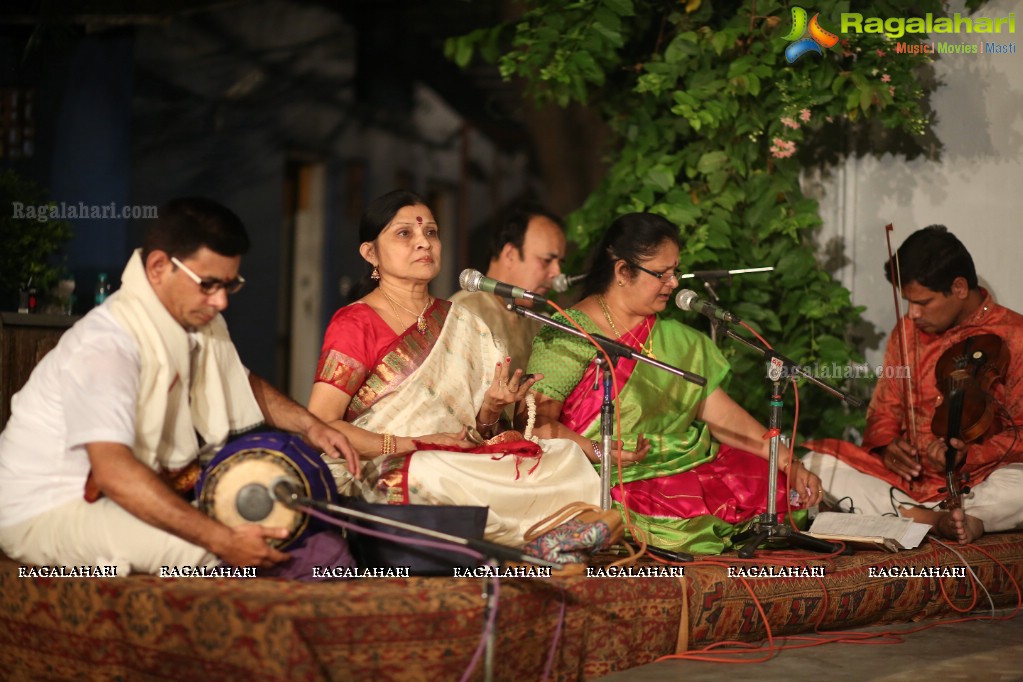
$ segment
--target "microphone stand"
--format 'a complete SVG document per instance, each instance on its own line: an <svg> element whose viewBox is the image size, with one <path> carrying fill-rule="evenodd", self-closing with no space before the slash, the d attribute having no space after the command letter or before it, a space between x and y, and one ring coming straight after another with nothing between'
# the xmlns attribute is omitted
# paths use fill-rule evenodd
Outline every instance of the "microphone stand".
<svg viewBox="0 0 1023 682"><path fill-rule="evenodd" d="M614 410L612 390L612 373L617 364L618 356L609 354L612 363L609 367L606 361L599 353L595 359L595 364L601 371L599 380L603 388L603 394L600 412L601 451L601 469L600 473L601 489L600 507L604 510L611 509L611 500L610 491L611 487L610 468L613 437ZM596 381L593 390L597 389Z"/></svg>
<svg viewBox="0 0 1023 682"><path fill-rule="evenodd" d="M706 379L699 375L656 360L626 345L599 334L589 335L607 354L611 360L611 366L598 354L596 363L600 369L604 393L600 412L602 444L601 457L601 508L606 510L611 508L610 489L611 485L610 478L613 420L612 371L619 358L625 358L643 362L673 374L700 386L706 386ZM569 334L588 340L585 334L569 325L563 324L530 309L510 302L506 308L519 315L542 323Z"/></svg>
<svg viewBox="0 0 1023 682"><path fill-rule="evenodd" d="M779 523L777 517L777 482L782 404L782 375L799 375L853 407L861 406L862 402L849 394L812 376L788 358L738 335L727 325L724 329L726 335L761 354L768 363L768 378L772 384L770 402L768 433L770 433L768 468L768 495L766 511L759 516L750 529L736 537L736 542L745 542L738 551L739 558L750 558L762 543L781 540L789 545L817 552L832 553L838 551L839 546L803 533L784 523Z"/></svg>

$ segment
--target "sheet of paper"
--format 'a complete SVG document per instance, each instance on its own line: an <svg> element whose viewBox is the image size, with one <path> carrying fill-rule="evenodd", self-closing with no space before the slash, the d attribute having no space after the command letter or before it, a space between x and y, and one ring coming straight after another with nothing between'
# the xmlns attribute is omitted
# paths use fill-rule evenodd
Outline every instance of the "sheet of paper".
<svg viewBox="0 0 1023 682"><path fill-rule="evenodd" d="M810 533L867 538L878 537L895 539L903 548L910 549L917 547L930 529L929 525L916 523L909 519L899 517L877 516L831 512L823 512L816 517L810 529Z"/></svg>

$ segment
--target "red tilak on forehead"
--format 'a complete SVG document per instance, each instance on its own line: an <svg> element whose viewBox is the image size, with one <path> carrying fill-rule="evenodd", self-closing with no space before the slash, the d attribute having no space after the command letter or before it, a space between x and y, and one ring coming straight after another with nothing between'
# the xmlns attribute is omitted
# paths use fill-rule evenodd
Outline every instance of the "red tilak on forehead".
<svg viewBox="0 0 1023 682"><path fill-rule="evenodd" d="M421 225L423 223L423 219L420 215L416 217L417 223Z"/></svg>

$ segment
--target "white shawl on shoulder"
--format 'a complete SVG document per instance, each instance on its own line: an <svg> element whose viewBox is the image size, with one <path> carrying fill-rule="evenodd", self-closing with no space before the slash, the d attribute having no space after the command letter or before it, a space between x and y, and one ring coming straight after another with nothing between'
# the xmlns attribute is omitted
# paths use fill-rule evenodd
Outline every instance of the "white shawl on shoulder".
<svg viewBox="0 0 1023 682"><path fill-rule="evenodd" d="M250 387L246 371L229 336L225 322L220 314L209 324L193 332L198 345L194 364L191 359L189 334L170 314L157 297L146 276L140 250L136 250L122 273L122 287L109 298L110 311L136 340L141 356L140 392L138 398L134 455L142 462L156 471L176 471L189 464L199 453L199 436L204 442L203 450L215 452L225 443L229 435L252 429L264 420Z"/></svg>

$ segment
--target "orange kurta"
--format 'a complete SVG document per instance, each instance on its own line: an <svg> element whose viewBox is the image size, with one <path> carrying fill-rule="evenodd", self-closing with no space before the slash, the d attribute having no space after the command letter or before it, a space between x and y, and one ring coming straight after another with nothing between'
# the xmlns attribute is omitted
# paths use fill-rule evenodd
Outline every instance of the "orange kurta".
<svg viewBox="0 0 1023 682"><path fill-rule="evenodd" d="M984 299L977 311L961 324L938 336L920 331L908 317L904 319L916 425L915 443L922 454L937 437L930 432L933 415L942 398L935 376L935 364L948 348L971 336L989 333L998 335L1009 349L1010 361L1004 379L993 388L997 411L995 432L983 441L969 444L964 468L969 474L968 484L974 485L985 479L996 467L1012 462L1023 462L1023 435L1017 435L1012 423L1023 426L1023 316L997 304L983 288ZM897 327L889 336L882 371L867 411L867 424L862 447L835 438L805 443L806 448L833 455L863 472L882 479L908 492L920 502L941 499L938 489L944 486L944 472L932 467L924 457L922 474L908 486L905 481L885 467L876 449L884 447L898 437L914 442L908 406L908 386L901 349L901 335Z"/></svg>

